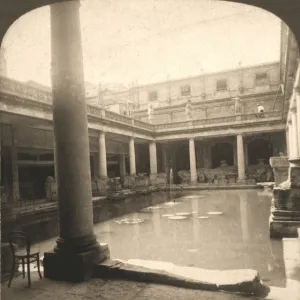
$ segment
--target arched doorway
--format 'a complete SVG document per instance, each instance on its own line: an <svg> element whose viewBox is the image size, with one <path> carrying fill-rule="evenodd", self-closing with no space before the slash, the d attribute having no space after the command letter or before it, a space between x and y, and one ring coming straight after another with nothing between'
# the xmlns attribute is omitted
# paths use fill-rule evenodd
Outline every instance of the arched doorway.
<svg viewBox="0 0 300 300"><path fill-rule="evenodd" d="M211 151L212 163L212 168L216 168L221 166L222 163L226 163L228 165L233 165L233 146L229 143L217 143L212 147Z"/></svg>
<svg viewBox="0 0 300 300"><path fill-rule="evenodd" d="M269 160L270 158L273 154L273 147L271 143L270 142L263 139L255 139L248 144L248 161L249 165L253 165L261 163L268 164L269 164Z"/></svg>

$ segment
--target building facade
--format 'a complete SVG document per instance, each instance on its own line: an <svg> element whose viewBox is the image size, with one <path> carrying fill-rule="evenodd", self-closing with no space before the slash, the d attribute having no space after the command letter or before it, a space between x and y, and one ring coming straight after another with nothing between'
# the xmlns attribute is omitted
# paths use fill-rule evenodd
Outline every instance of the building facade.
<svg viewBox="0 0 300 300"><path fill-rule="evenodd" d="M282 53L280 61L251 67L242 67L232 70L146 85L115 91L98 89L98 95L87 94L89 130L91 175L94 182L101 181L107 182L107 178L121 177L124 186L132 186L144 173L152 184L168 181L172 170L174 184L187 183L200 185L249 184L253 185L257 182L274 180L269 163L270 157L288 153L292 147L286 133L286 123L289 107L288 94L291 88L285 79L290 77L286 73L291 72L293 64L285 58L292 50L287 48L288 42L286 28L282 26ZM1 167L3 176L1 178L1 192L9 202L19 199L46 198L46 182L49 177L55 178L54 137L52 127L52 99L51 92L31 84L21 83L2 76L0 87L2 154ZM264 105L264 115L258 114L257 104ZM190 113L187 113L186 103L190 100ZM149 118L149 103L152 104L151 118Z"/></svg>

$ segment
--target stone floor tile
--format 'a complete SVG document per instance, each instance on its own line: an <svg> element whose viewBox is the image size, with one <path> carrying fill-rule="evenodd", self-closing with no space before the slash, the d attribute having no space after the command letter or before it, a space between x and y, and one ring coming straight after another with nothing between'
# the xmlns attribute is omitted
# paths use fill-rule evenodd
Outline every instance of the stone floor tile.
<svg viewBox="0 0 300 300"><path fill-rule="evenodd" d="M207 300L239 300L246 299L250 300L252 298L248 296L244 297L241 295L232 294L220 292L212 291L207 291L187 289L176 287L161 285L153 284L149 284L146 288L137 295L133 300L144 300L148 299L155 300L192 300L196 299Z"/></svg>
<svg viewBox="0 0 300 300"><path fill-rule="evenodd" d="M101 290L101 287L107 283L105 280L98 278L93 278L86 282L79 283L72 286L66 291L68 294L79 295L89 295L98 294L99 290Z"/></svg>
<svg viewBox="0 0 300 300"><path fill-rule="evenodd" d="M134 299L134 297L146 287L146 284L144 283L130 281L116 280L111 280L104 285L99 288L99 292L98 294L106 300L119 299L125 300Z"/></svg>

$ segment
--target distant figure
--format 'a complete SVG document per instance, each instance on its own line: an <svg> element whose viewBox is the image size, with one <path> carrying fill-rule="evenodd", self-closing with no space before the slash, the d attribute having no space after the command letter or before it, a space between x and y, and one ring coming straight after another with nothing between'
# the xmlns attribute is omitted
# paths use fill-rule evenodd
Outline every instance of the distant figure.
<svg viewBox="0 0 300 300"><path fill-rule="evenodd" d="M234 107L235 114L240 114L241 112L241 104L240 97L237 96L235 99L235 109Z"/></svg>
<svg viewBox="0 0 300 300"><path fill-rule="evenodd" d="M185 109L188 121L189 120L193 119L192 118L192 106L190 98L187 102Z"/></svg>
<svg viewBox="0 0 300 300"><path fill-rule="evenodd" d="M257 106L258 110L258 117L264 117L264 108L262 104L258 104Z"/></svg>
<svg viewBox="0 0 300 300"><path fill-rule="evenodd" d="M153 121L153 108L151 103L148 108L148 115L149 123L151 123L152 125Z"/></svg>

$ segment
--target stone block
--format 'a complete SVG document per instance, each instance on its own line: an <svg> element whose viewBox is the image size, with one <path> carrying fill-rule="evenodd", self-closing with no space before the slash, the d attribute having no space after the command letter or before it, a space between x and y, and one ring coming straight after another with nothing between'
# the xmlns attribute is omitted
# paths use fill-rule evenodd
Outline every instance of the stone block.
<svg viewBox="0 0 300 300"><path fill-rule="evenodd" d="M150 174L150 181L151 185L157 185L158 183L158 181L157 174Z"/></svg>
<svg viewBox="0 0 300 300"><path fill-rule="evenodd" d="M232 178L234 177L228 179L228 183L236 183L236 178Z"/></svg>
<svg viewBox="0 0 300 300"><path fill-rule="evenodd" d="M292 167L291 165L289 173L289 179L291 184L291 188L300 188L300 167L296 166L298 167Z"/></svg>
<svg viewBox="0 0 300 300"><path fill-rule="evenodd" d="M270 164L273 169L274 176L275 186L277 186L282 182L286 180L287 180L288 176L289 168L289 164L288 157L271 157L270 160Z"/></svg>
<svg viewBox="0 0 300 300"><path fill-rule="evenodd" d="M246 183L249 184L256 184L256 183L255 179L251 178L253 179L246 179Z"/></svg>
<svg viewBox="0 0 300 300"><path fill-rule="evenodd" d="M106 195L106 194L108 187L108 178L99 178L95 181L97 182L98 190L98 191L100 195Z"/></svg>
<svg viewBox="0 0 300 300"><path fill-rule="evenodd" d="M109 250L106 243L90 251L82 253L76 254L71 253L47 252L44 253L43 265L44 267L44 274L45 278L61 281L76 282L80 282L85 281L92 278L94 270L95 265L107 259L110 255Z"/></svg>

